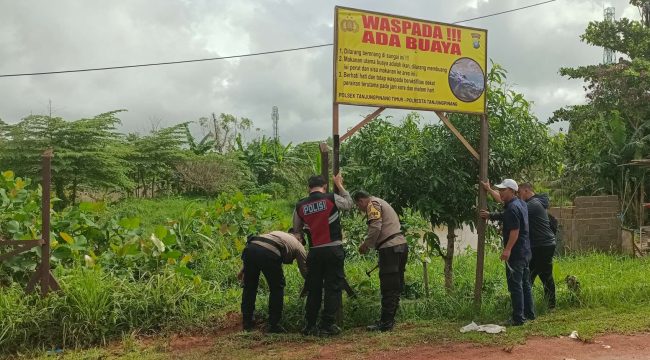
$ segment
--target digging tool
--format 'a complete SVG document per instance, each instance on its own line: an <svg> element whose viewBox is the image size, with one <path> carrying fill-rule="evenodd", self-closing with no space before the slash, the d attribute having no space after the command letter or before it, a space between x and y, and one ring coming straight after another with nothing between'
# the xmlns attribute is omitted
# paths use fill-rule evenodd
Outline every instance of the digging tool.
<svg viewBox="0 0 650 360"><path fill-rule="evenodd" d="M365 272L368 277L370 277L371 273L375 271L379 266L380 265L376 265L375 267L370 270L368 270Z"/></svg>

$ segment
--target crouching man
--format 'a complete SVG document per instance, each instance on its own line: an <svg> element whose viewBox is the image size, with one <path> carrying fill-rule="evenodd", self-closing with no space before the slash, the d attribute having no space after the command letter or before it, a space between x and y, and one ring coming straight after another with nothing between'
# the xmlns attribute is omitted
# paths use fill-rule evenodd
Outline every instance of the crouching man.
<svg viewBox="0 0 650 360"><path fill-rule="evenodd" d="M252 331L255 325L254 312L260 273L264 275L270 291L268 308L269 316L266 331L270 333L283 333L287 331L280 325L282 316L285 281L282 264L291 264L295 258L301 274L305 279L307 273L306 258L306 252L301 242L288 232L274 231L266 234L255 236L249 236L246 246L242 254L243 267L238 275L238 279L243 282L243 290L241 308L244 331Z"/></svg>
<svg viewBox="0 0 650 360"><path fill-rule="evenodd" d="M390 331L394 326L396 313L399 305L400 295L404 287L404 276L405 268L408 257L408 247L400 226L399 217L390 204L379 198L371 196L366 191L358 191L352 196L360 211L364 212L367 217L368 230L366 238L359 248L360 253L365 254L371 249L377 249L379 256L379 272L381 296L381 318L376 324L366 327L370 331Z"/></svg>

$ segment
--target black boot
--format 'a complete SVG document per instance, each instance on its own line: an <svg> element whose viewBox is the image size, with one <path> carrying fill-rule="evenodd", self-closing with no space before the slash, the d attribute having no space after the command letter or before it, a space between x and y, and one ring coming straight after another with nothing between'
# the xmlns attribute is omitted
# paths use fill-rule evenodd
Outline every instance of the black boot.
<svg viewBox="0 0 650 360"><path fill-rule="evenodd" d="M276 325L269 325L266 330L267 334L268 333L280 334L287 333L287 331L285 328L278 324L274 324Z"/></svg>
<svg viewBox="0 0 650 360"><path fill-rule="evenodd" d="M254 330L256 323L254 314L242 314L242 325L243 331L249 332Z"/></svg>
<svg viewBox="0 0 650 360"><path fill-rule="evenodd" d="M315 325L306 325L301 332L303 336L317 336L319 335L319 331L318 327L314 324Z"/></svg>
<svg viewBox="0 0 650 360"><path fill-rule="evenodd" d="M367 326L366 330L371 331L379 331L383 332L392 330L394 326L394 321L388 322L380 321L372 325Z"/></svg>
<svg viewBox="0 0 650 360"><path fill-rule="evenodd" d="M337 335L341 333L341 328L334 324L333 324L319 328L319 334L322 336L332 336Z"/></svg>
<svg viewBox="0 0 650 360"><path fill-rule="evenodd" d="M254 330L255 326L255 322L253 321L243 321L243 331L249 332Z"/></svg>

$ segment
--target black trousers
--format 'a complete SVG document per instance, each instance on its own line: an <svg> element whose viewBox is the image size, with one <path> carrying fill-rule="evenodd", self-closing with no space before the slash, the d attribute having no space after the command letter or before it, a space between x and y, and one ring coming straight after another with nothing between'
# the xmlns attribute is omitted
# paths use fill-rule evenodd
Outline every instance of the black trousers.
<svg viewBox="0 0 650 360"><path fill-rule="evenodd" d="M342 290L345 279L344 268L345 253L342 246L330 246L328 247L319 247L310 249L307 257L307 262L308 272L306 281L306 285L308 292L305 313L306 324L308 327L316 325L317 320L321 305L324 302L320 326L327 327L335 323L335 316L342 303Z"/></svg>
<svg viewBox="0 0 650 360"><path fill-rule="evenodd" d="M538 275L544 287L544 296L550 308L554 308L556 304L556 297L555 284L553 276L553 258L556 246L552 245L553 246L541 246L532 248L532 257L530 263L530 268L531 284L533 284Z"/></svg>
<svg viewBox="0 0 650 360"><path fill-rule="evenodd" d="M404 288L404 274L408 256L408 246L404 244L379 249L379 272L381 297L381 304L382 308L380 321L383 323L393 323L397 310L399 306L400 296Z"/></svg>
<svg viewBox="0 0 650 360"><path fill-rule="evenodd" d="M248 244L244 250L242 256L244 267L244 287L242 297L241 310L244 324L252 324L253 320L257 292L259 281L260 273L262 273L266 279L270 291L268 307L269 315L268 325L273 326L279 324L282 317L285 280L282 268L282 264L281 257L273 252L259 245L253 244Z"/></svg>

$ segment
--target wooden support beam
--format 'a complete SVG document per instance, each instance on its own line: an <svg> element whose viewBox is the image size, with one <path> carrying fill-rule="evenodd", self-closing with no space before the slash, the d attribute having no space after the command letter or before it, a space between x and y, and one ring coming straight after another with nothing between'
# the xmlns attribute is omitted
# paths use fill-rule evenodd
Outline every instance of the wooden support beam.
<svg viewBox="0 0 650 360"><path fill-rule="evenodd" d="M335 175L339 173L339 164L340 156L339 158L340 148L339 121L339 104L333 104L333 150L332 169L332 173ZM334 190L338 192L335 185Z"/></svg>
<svg viewBox="0 0 650 360"><path fill-rule="evenodd" d="M484 267L485 247L487 222L479 216L478 212L482 209L487 209L487 192L479 182L479 188L477 212L477 231L478 235L477 248L477 262L475 278L474 299L475 310L480 311L482 300L482 293L484 274ZM480 181L487 181L488 177L489 136L489 132L487 115L480 116L480 145L479 178Z"/></svg>
<svg viewBox="0 0 650 360"><path fill-rule="evenodd" d="M328 183L326 191L329 191L329 149L328 144L324 142L319 145L319 148L321 156L321 175Z"/></svg>
<svg viewBox="0 0 650 360"><path fill-rule="evenodd" d="M42 228L41 235L42 239L41 252L41 266L38 272L42 275L40 277L41 285L41 296L45 297L52 288L50 284L52 284L53 277L50 271L50 233L51 189L51 163L53 155L53 150L49 147L42 155L42 209L41 213L42 221Z"/></svg>
<svg viewBox="0 0 650 360"><path fill-rule="evenodd" d="M41 281L41 277L42 273L39 266L34 273L30 279L26 287L25 291L28 293L32 293L35 289L37 283L41 282L41 287L47 286L47 292L52 291L60 291L60 286L58 282L50 271L46 276L50 279L46 282Z"/></svg>
<svg viewBox="0 0 650 360"><path fill-rule="evenodd" d="M42 240L4 240L0 241L0 247L3 246L10 246L27 245L31 245L35 246L42 245Z"/></svg>
<svg viewBox="0 0 650 360"><path fill-rule="evenodd" d="M28 244L20 246L19 246L13 250L8 252L1 255L0 256L0 262L10 258L14 256L23 252L25 252L39 245L37 244Z"/></svg>
<svg viewBox="0 0 650 360"><path fill-rule="evenodd" d="M375 119L378 116L387 108L384 107L380 107L372 113L367 116L359 123L339 138L341 142L353 135L355 133L368 123Z"/></svg>
<svg viewBox="0 0 650 360"><path fill-rule="evenodd" d="M435 111L435 112L441 120L449 129L459 140L463 144L476 160L479 160L479 154L464 137L455 127L450 121L444 113L440 111Z"/></svg>

